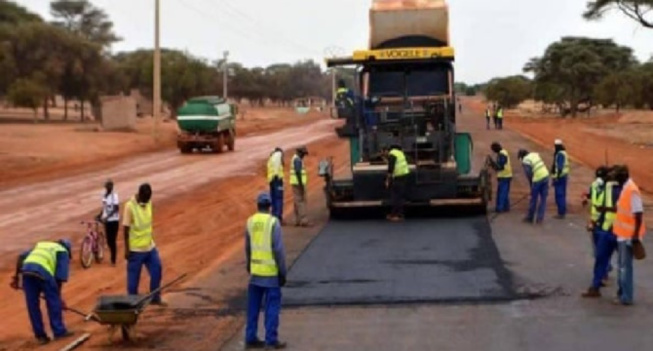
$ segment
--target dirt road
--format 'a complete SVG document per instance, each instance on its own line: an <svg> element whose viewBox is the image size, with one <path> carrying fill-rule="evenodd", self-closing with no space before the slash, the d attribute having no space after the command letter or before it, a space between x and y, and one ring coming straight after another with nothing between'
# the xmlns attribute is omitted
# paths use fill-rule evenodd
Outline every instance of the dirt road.
<svg viewBox="0 0 653 351"><path fill-rule="evenodd" d="M333 127L339 122L323 120L308 125L239 139L236 152L219 155L196 155L182 156L173 151L140 156L105 172L94 172L83 175L10 189L0 193L0 236L5 244L2 275L8 279L15 257L16 250L28 247L37 239L57 236L49 228L55 227L63 230L78 243L81 236L75 223L77 219L90 216L96 211L101 184L107 176L113 177L124 200L143 181L151 181L155 194L155 226L157 242L164 264L164 281L181 272L190 272L192 277L199 276L241 250L243 223L254 209L253 202L258 192L267 188L264 176L264 160L272 149L278 145L288 150L288 162L294 145L308 144L310 155L307 165L312 181L309 185L309 194L320 193L321 183L316 173L318 158L333 156L340 142L334 138ZM115 269L105 264L97 265L88 270L81 270L76 259L73 263L71 281L63 290L68 305L90 310L99 294L124 293L125 286L124 263L121 259ZM0 350L32 349L31 338L22 295L9 290L5 283L0 288L0 314L4 316L0 330ZM68 323L79 330L81 326L76 317L66 315ZM290 195L286 194L286 212L290 212ZM107 340L103 338L98 343L102 346ZM186 283L193 284L194 278Z"/></svg>

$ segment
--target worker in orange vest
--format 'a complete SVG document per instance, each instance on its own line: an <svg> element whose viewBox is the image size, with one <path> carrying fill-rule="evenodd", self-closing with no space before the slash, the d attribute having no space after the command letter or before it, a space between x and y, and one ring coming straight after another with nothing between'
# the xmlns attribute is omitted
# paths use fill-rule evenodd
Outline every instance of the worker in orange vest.
<svg viewBox="0 0 653 351"><path fill-rule="evenodd" d="M643 203L640 190L633 180L630 178L628 166L620 166L616 173L616 180L622 187L622 191L617 202L617 208L616 217L613 224L613 232L617 238L618 252L618 287L617 298L614 302L621 305L632 305L634 297L633 260L633 244L641 240L645 234L646 230L643 220Z"/></svg>

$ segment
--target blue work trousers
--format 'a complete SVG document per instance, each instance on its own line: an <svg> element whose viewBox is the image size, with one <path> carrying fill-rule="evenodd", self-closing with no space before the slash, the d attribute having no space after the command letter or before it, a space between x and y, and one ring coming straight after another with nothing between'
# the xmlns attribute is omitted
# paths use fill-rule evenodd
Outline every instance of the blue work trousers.
<svg viewBox="0 0 653 351"><path fill-rule="evenodd" d="M594 271L592 285L593 288L599 289L603 280L607 277L609 270L611 257L617 246L616 236L609 231L604 231L600 229L595 230L596 243L595 258Z"/></svg>
<svg viewBox="0 0 653 351"><path fill-rule="evenodd" d="M23 275L23 286L29 318L36 338L47 338L44 328L40 306L40 295L43 293L46 303L51 329L55 337L60 337L67 333L63 320L63 309L61 297L56 282L53 278L45 279L29 275Z"/></svg>
<svg viewBox="0 0 653 351"><path fill-rule="evenodd" d="M271 209L271 214L276 217L279 221L283 221L283 205L284 199L283 184L283 180L276 178L269 183L271 202L272 200Z"/></svg>
<svg viewBox="0 0 653 351"><path fill-rule="evenodd" d="M555 198L556 203L558 211L558 215L562 216L566 215L567 209L567 197L566 199L567 192L568 178L569 177L565 176L554 180Z"/></svg>
<svg viewBox="0 0 653 351"><path fill-rule="evenodd" d="M490 117L486 117L486 129L489 130L490 128Z"/></svg>
<svg viewBox="0 0 653 351"><path fill-rule="evenodd" d="M266 334L265 337L265 343L268 345L274 345L278 343L278 336L279 318L281 306L281 288L277 287L263 287L252 284L249 284L248 292L247 296L248 300L247 312L246 339L246 343L251 343L257 340L259 312L263 306L265 310L264 315L264 322Z"/></svg>
<svg viewBox="0 0 653 351"><path fill-rule="evenodd" d="M537 209L537 214L536 221L541 222L543 221L546 208L546 202L548 194L548 187L549 179L548 177L540 181L533 183L531 187L531 194L527 218L531 222L535 216Z"/></svg>
<svg viewBox="0 0 653 351"><path fill-rule="evenodd" d="M622 304L632 304L634 299L634 288L633 265L633 254L631 241L618 241L617 243L619 260L618 261L619 265L618 274L618 286L619 286L617 294Z"/></svg>
<svg viewBox="0 0 653 351"><path fill-rule="evenodd" d="M155 248L148 252L130 252L129 259L127 265L127 292L131 295L137 295L140 278L143 264L145 266L150 276L150 292L159 288L162 280L162 266L158 251L156 248ZM156 303L161 301L161 296L159 292L152 297L152 302Z"/></svg>
<svg viewBox="0 0 653 351"><path fill-rule="evenodd" d="M503 128L503 118L497 118L497 129L502 130Z"/></svg>
<svg viewBox="0 0 653 351"><path fill-rule="evenodd" d="M510 210L510 204L509 195L511 182L512 178L497 178L497 182L498 184L497 188L496 205L496 213L507 212Z"/></svg>

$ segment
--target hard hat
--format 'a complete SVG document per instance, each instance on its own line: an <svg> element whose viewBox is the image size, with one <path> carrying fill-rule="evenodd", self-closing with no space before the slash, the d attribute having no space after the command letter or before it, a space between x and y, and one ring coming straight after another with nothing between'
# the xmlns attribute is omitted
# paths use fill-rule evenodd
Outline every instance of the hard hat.
<svg viewBox="0 0 653 351"><path fill-rule="evenodd" d="M561 139L555 139L554 144L555 145L563 145L563 143Z"/></svg>
<svg viewBox="0 0 653 351"><path fill-rule="evenodd" d="M262 205L268 205L272 203L271 198L268 192L262 192L258 195L257 200L257 204Z"/></svg>
<svg viewBox="0 0 653 351"><path fill-rule="evenodd" d="M65 247L69 254L69 257L72 257L72 244L70 240L65 238L59 240L58 243Z"/></svg>

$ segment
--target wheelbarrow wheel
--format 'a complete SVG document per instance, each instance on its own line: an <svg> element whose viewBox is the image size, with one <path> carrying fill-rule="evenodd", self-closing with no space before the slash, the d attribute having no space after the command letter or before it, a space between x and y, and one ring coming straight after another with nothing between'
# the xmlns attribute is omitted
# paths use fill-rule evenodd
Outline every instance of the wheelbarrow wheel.
<svg viewBox="0 0 653 351"><path fill-rule="evenodd" d="M123 340L129 342L127 341L131 341L133 338L133 326L126 325L122 325L121 328L121 332Z"/></svg>
<svg viewBox="0 0 653 351"><path fill-rule="evenodd" d="M88 236L83 239L81 246L80 254L80 258L81 264L83 268L88 268L92 265L94 257L93 246L92 239Z"/></svg>

